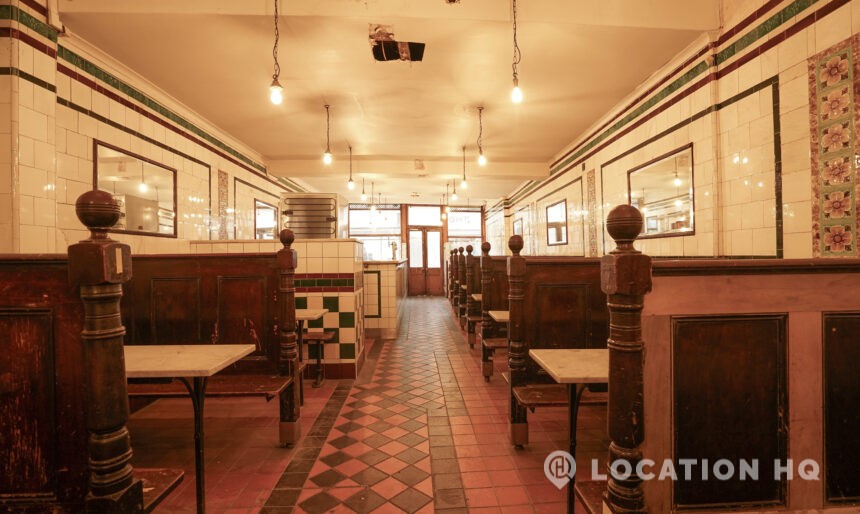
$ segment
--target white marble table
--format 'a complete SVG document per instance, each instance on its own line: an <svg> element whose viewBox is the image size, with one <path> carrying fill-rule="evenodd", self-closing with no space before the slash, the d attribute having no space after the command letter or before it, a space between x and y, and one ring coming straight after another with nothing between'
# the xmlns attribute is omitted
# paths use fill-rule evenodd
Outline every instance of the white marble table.
<svg viewBox="0 0 860 514"><path fill-rule="evenodd" d="M488 315L494 320L501 323L506 323L510 321L510 311L492 310L488 311Z"/></svg>
<svg viewBox="0 0 860 514"><path fill-rule="evenodd" d="M607 349L533 349L529 351L529 356L557 382L568 385L569 405L569 454L575 458L576 442L576 428L579 402L587 384L608 383L609 354ZM573 513L574 505L574 478L572 477L568 485L568 514Z"/></svg>
<svg viewBox="0 0 860 514"><path fill-rule="evenodd" d="M321 318L330 310L323 308L319 309L295 309L296 314L298 338L298 348L301 355L302 349L304 326L304 322L316 320ZM320 342L317 360L317 371L315 380L311 387L320 387L324 379L323 376L322 357L324 345L323 342Z"/></svg>
<svg viewBox="0 0 860 514"><path fill-rule="evenodd" d="M124 347L125 366L127 378L178 378L188 390L191 397L194 415L195 464L197 512L201 514L205 512L205 501L203 409L207 379L247 355L255 351L256 347L252 344L235 345L231 344L202 344L198 345L128 345Z"/></svg>
<svg viewBox="0 0 860 514"><path fill-rule="evenodd" d="M473 293L471 296L471 297L474 301L481 302L482 302L482 294L480 293Z"/></svg>

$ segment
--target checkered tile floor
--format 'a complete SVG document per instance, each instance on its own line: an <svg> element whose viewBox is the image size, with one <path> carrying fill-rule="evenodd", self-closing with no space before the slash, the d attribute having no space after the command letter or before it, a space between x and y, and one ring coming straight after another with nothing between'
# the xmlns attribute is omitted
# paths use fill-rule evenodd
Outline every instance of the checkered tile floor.
<svg viewBox="0 0 860 514"><path fill-rule="evenodd" d="M565 409L545 409L530 416L531 444L524 450L514 450L507 438L507 385L498 373L490 384L484 382L476 349L470 352L443 299L412 298L408 300L406 320L398 340L375 344L366 372L373 368L371 376L359 377L335 418L330 423L324 443L317 449L308 443L307 461L303 462L297 453L262 512L322 513L327 512L362 513L412 512L565 512L565 495L546 480L541 467L548 452L566 447ZM605 455L605 406L584 406L580 415L581 428L592 433L581 436L580 460ZM313 427L311 435L321 435L325 424ZM504 366L504 357L496 359L500 368ZM311 466L306 474L294 471Z"/></svg>
<svg viewBox="0 0 860 514"><path fill-rule="evenodd" d="M295 449L276 448L277 407L254 399L207 400L207 512L214 513L456 513L564 513L566 491L555 488L543 474L543 461L550 452L567 447L567 414L565 408L545 408L529 414L530 444L518 451L508 441L508 388L500 373L506 368L504 354L496 356L497 374L486 384L480 371L480 351L470 350L444 298L409 298L399 339L374 343L370 348L367 361L358 380L326 381L321 389L305 388L306 402L302 414L305 436ZM190 406L181 400L161 400L134 415L130 424L137 465L184 466L187 474L181 488L155 511L167 513L194 512L193 444L190 437ZM606 434L606 405L583 405L579 409L577 462L583 470L594 457L604 462L608 445Z"/></svg>

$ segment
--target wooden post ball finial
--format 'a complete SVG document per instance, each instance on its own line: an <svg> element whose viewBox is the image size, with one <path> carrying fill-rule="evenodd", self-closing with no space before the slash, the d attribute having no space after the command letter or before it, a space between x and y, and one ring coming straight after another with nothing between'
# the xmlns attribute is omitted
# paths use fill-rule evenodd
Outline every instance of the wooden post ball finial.
<svg viewBox="0 0 860 514"><path fill-rule="evenodd" d="M467 245L466 248L466 252L470 255L472 254L473 250L473 246L471 245Z"/></svg>
<svg viewBox="0 0 860 514"><path fill-rule="evenodd" d="M490 249L491 251L491 246L489 242L485 241L481 244L481 251L483 255L489 255Z"/></svg>
<svg viewBox="0 0 860 514"><path fill-rule="evenodd" d="M459 254L462 255L463 255L464 251L464 248L463 247L459 247L458 250Z"/></svg>
<svg viewBox="0 0 860 514"><path fill-rule="evenodd" d="M625 204L617 206L611 210L607 217L606 224L607 231L616 243L619 249L632 248L632 243L641 232L643 225L643 219L641 214L635 207Z"/></svg>
<svg viewBox="0 0 860 514"><path fill-rule="evenodd" d="M521 235L514 235L510 237L508 245L510 250L512 251L514 255L519 255L524 246L524 241Z"/></svg>
<svg viewBox="0 0 860 514"><path fill-rule="evenodd" d="M295 240L295 236L293 231L289 229L282 229L279 234L279 239L282 244L285 248L289 248L294 241Z"/></svg>
<svg viewBox="0 0 860 514"><path fill-rule="evenodd" d="M105 232L110 228L114 226L121 216L121 210L117 202L111 194L105 191L97 190L87 191L78 198L75 205L76 214L80 221L92 232L94 237L106 237Z"/></svg>

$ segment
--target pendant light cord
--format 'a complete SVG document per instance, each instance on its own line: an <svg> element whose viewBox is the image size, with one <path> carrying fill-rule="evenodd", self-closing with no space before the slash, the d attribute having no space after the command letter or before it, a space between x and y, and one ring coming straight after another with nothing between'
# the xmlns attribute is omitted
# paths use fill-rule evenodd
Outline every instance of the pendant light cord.
<svg viewBox="0 0 860 514"><path fill-rule="evenodd" d="M325 104L326 114L326 138L327 140L326 153L330 153L330 114L329 110L331 105Z"/></svg>
<svg viewBox="0 0 860 514"><path fill-rule="evenodd" d="M479 119L479 134L477 139L477 143L479 154L482 154L482 134L483 130L482 119L482 112L484 108L483 106L478 107ZM465 169L465 156L464 158L464 171ZM513 74L516 75L516 70Z"/></svg>
<svg viewBox="0 0 860 514"><path fill-rule="evenodd" d="M518 82L518 71L517 67L520 62L522 57L522 53L518 45L517 36L517 4L516 0L512 0L513 26L513 56L512 69L514 82Z"/></svg>
<svg viewBox="0 0 860 514"><path fill-rule="evenodd" d="M276 81L278 80L280 72L280 66L278 60L279 29L279 10L278 6L280 0L275 0L274 17L274 44L273 49L274 67L273 80Z"/></svg>

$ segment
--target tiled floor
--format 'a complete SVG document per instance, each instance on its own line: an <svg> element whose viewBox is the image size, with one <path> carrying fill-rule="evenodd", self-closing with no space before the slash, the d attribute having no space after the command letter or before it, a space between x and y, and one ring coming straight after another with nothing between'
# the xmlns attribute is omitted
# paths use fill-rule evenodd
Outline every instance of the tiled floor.
<svg viewBox="0 0 860 514"><path fill-rule="evenodd" d="M487 384L481 375L479 350L470 351L443 298L416 298L407 300L405 321L399 339L373 344L361 376L355 381L327 381L321 389L306 388L306 402L302 412L306 435L294 450L276 447L277 406L255 399L207 400L207 512L321 513L326 512L565 513L565 490L559 490L544 477L543 462L549 452L567 447L566 409L548 408L529 414L530 445L518 451L509 444L507 433L508 387L499 373ZM190 405L184 400L162 400L135 414L130 424L137 466L183 466L187 472L185 482L156 512L194 512L194 487ZM604 461L607 447L605 405L597 404L580 407L578 461L582 470L593 457ZM496 359L498 370L504 369L504 357Z"/></svg>

